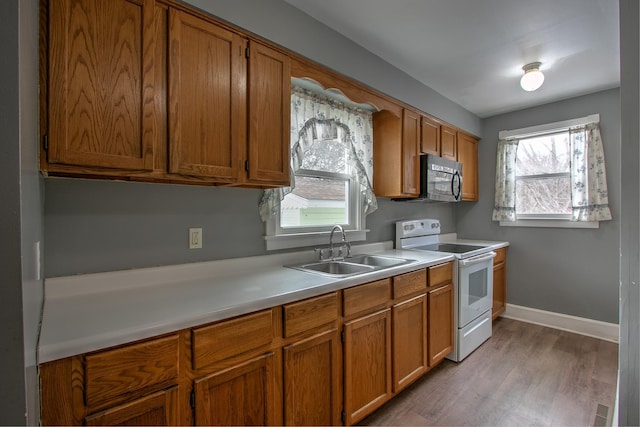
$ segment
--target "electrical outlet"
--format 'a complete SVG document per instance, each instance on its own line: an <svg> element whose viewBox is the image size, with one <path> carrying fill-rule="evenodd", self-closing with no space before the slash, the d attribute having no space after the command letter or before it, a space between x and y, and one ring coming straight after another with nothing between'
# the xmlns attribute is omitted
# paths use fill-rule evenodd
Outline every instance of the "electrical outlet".
<svg viewBox="0 0 640 427"><path fill-rule="evenodd" d="M202 248L203 241L202 240L202 228L189 228L189 248L191 249L195 249Z"/></svg>

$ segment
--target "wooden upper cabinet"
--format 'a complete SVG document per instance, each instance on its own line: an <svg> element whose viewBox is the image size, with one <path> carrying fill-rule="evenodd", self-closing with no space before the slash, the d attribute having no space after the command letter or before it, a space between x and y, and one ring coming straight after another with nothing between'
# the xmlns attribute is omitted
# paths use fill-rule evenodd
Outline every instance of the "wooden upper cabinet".
<svg viewBox="0 0 640 427"><path fill-rule="evenodd" d="M238 182L241 167L241 150L245 147L246 129L246 69L245 56L246 40L234 33L205 20L175 9L170 9L169 40L169 149L170 153L169 172L192 176L213 178L216 182Z"/></svg>
<svg viewBox="0 0 640 427"><path fill-rule="evenodd" d="M475 138L458 131L457 139L458 143L457 156L457 161L462 163L462 201L477 201L479 197L478 186L478 142Z"/></svg>
<svg viewBox="0 0 640 427"><path fill-rule="evenodd" d="M420 116L412 110L403 109L399 115L387 110L373 114L374 168L374 193L380 197L403 198L417 197L419 193L420 166L419 161L420 127Z"/></svg>
<svg viewBox="0 0 640 427"><path fill-rule="evenodd" d="M421 136L420 151L424 154L440 155L440 143L441 145L440 136L440 124L428 117L422 116L421 119Z"/></svg>
<svg viewBox="0 0 640 427"><path fill-rule="evenodd" d="M457 161L457 134L456 129L443 125L440 128L440 133L441 151L440 153L441 157L451 159L449 160Z"/></svg>
<svg viewBox="0 0 640 427"><path fill-rule="evenodd" d="M155 0L128 1L124 0L97 1L93 0L49 0L48 5L48 74L47 78L48 100L48 142L47 161L51 163L135 171L152 170L157 132L157 113L154 101L155 69L160 65L155 57L156 29L154 25Z"/></svg>
<svg viewBox="0 0 640 427"><path fill-rule="evenodd" d="M248 181L269 184L289 186L290 154L290 98L291 66L289 57L266 46L256 42L250 42L249 49L249 81L248 85L249 97L248 173Z"/></svg>
<svg viewBox="0 0 640 427"><path fill-rule="evenodd" d="M410 110L405 109L403 112L402 164L403 166L402 187L403 194L418 195L420 192L420 171L419 152L420 130L420 116L416 113Z"/></svg>

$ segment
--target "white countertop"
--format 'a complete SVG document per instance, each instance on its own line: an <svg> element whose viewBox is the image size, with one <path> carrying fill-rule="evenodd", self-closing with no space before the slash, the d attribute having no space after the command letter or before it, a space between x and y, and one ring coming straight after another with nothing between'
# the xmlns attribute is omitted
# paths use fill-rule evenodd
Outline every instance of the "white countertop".
<svg viewBox="0 0 640 427"><path fill-rule="evenodd" d="M449 254L392 249L392 242L353 246L353 254L366 253L413 259L413 263L345 278L334 278L283 267L283 265L315 260L317 255L310 251L149 268L52 278L45 279L45 298L38 352L40 363L101 349L163 334L299 300L452 260L453 256Z"/></svg>
<svg viewBox="0 0 640 427"><path fill-rule="evenodd" d="M394 250L392 242L352 246L352 254L373 254L412 259L416 262L344 278L325 276L282 267L286 265L316 260L317 255L312 250L290 253L110 272L51 278L45 279L45 297L38 351L39 363L42 363L151 337L284 304L446 262L455 259L452 254L411 250ZM455 234L442 235L441 241L490 246L494 249L508 245L508 242L493 242L473 240L458 240Z"/></svg>

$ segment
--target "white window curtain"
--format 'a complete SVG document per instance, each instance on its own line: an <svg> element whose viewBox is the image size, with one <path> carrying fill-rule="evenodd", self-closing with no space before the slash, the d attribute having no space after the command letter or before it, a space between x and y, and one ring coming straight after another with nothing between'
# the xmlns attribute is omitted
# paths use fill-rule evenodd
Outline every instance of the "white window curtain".
<svg viewBox="0 0 640 427"><path fill-rule="evenodd" d="M572 155L571 164L572 221L600 221L612 219L608 203L608 196L604 152L598 123L593 123L570 129L570 147Z"/></svg>
<svg viewBox="0 0 640 427"><path fill-rule="evenodd" d="M518 144L518 139L511 140L501 139L498 143L496 165L495 195L495 199L492 219L495 221L516 221L516 159Z"/></svg>
<svg viewBox="0 0 640 427"><path fill-rule="evenodd" d="M608 203L608 197L605 164L603 146L600 134L599 122L592 121L588 123L569 127L570 140L572 157L570 166L571 182L572 214L572 221L600 221L612 219ZM515 209L516 201L516 164L518 141L517 136L499 140L497 150L495 190L495 199L492 220L497 221L517 221ZM545 128L559 130L558 124L544 125ZM535 128L527 128L528 132ZM519 137L524 137L527 132ZM506 134L511 132L502 131ZM579 121L584 119L575 119Z"/></svg>
<svg viewBox="0 0 640 427"><path fill-rule="evenodd" d="M295 172L300 168L305 148L311 145L315 139L329 136L338 138L349 145L348 155L349 169L352 176L360 185L363 204L363 214L367 215L377 210L377 201L372 189L373 165L372 112L365 110L348 106L341 102L296 86L292 86L291 101L291 183L289 187L265 190L259 206L260 215L263 221L267 221L274 217L279 210L282 199L295 188Z"/></svg>

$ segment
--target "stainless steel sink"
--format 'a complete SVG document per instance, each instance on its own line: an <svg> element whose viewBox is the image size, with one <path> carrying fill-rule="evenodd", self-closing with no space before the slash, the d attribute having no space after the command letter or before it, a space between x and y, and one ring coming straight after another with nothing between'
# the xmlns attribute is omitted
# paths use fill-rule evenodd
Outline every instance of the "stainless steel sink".
<svg viewBox="0 0 640 427"><path fill-rule="evenodd" d="M392 257L373 255L358 255L353 257L345 259L345 261L353 263L377 267L391 267L408 263L416 261L412 259L396 258Z"/></svg>
<svg viewBox="0 0 640 427"><path fill-rule="evenodd" d="M329 260L285 266L286 267L323 275L335 277L343 277L356 275L385 269L413 262L416 260L374 255L355 255L357 256L345 258L340 260Z"/></svg>
<svg viewBox="0 0 640 427"><path fill-rule="evenodd" d="M361 273L368 272L374 269L375 267L361 264L353 264L348 262L336 261L323 261L303 265L295 267L301 270L309 270L315 272L323 273L331 275L336 275L343 276Z"/></svg>

